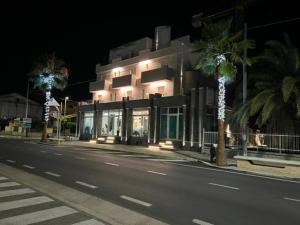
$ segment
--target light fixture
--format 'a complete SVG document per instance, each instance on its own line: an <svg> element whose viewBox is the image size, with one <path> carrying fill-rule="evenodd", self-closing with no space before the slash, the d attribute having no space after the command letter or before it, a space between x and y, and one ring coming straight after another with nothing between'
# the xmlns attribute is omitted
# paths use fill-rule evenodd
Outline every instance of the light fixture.
<svg viewBox="0 0 300 225"><path fill-rule="evenodd" d="M161 86L166 86L167 82L165 81L154 81L156 82L151 82L150 85L150 87L154 88L163 87Z"/></svg>

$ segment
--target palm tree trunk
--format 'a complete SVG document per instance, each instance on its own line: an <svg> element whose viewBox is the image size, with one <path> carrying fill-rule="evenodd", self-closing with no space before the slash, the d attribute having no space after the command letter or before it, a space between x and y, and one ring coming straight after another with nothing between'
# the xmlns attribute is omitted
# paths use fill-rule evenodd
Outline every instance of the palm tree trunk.
<svg viewBox="0 0 300 225"><path fill-rule="evenodd" d="M42 137L41 141L46 142L47 138L47 126L48 122L46 121L45 120L43 124Z"/></svg>
<svg viewBox="0 0 300 225"><path fill-rule="evenodd" d="M225 147L224 130L224 120L220 120L219 118L218 123L218 144L216 156L216 164L219 166L226 166L227 164L227 159L225 151Z"/></svg>
<svg viewBox="0 0 300 225"><path fill-rule="evenodd" d="M48 85L48 90L46 92L46 101L44 105L45 105L45 110L44 121L42 133L42 137L41 141L46 142L47 138L47 128L49 117L49 113L50 107L49 105L51 97L51 89L52 87L50 82Z"/></svg>
<svg viewBox="0 0 300 225"><path fill-rule="evenodd" d="M225 78L223 77L219 77L218 81L219 83L218 102L218 145L216 157L216 164L220 166L226 166L227 164L227 159L225 151L224 128L225 112Z"/></svg>

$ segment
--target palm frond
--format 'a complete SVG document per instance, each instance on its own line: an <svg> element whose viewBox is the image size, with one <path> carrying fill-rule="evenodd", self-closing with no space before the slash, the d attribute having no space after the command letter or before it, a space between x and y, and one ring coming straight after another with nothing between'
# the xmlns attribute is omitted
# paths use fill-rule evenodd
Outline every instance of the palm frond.
<svg viewBox="0 0 300 225"><path fill-rule="evenodd" d="M282 91L284 103L285 101L286 103L289 99L291 95L291 92L292 94L296 83L296 79L295 78L290 76L286 76L286 78L285 76L282 82Z"/></svg>
<svg viewBox="0 0 300 225"><path fill-rule="evenodd" d="M253 115L257 113L263 106L270 95L273 95L274 91L275 90L269 89L261 91L259 94L258 94L252 99L251 108L251 115Z"/></svg>
<svg viewBox="0 0 300 225"><path fill-rule="evenodd" d="M225 77L226 82L230 83L231 82L234 80L237 72L236 66L232 63L228 61L223 62L220 66L219 71L221 75Z"/></svg>
<svg viewBox="0 0 300 225"><path fill-rule="evenodd" d="M274 101L274 98L275 94L272 94L268 96L263 107L261 115L262 115L261 119L261 124L267 123L266 122L269 118L271 113L273 112L275 107L276 107L276 101Z"/></svg>

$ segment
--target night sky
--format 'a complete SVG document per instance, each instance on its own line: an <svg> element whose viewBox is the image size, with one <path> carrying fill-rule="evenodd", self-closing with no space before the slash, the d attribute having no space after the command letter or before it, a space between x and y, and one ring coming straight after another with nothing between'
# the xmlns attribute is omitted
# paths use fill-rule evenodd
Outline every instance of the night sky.
<svg viewBox="0 0 300 225"><path fill-rule="evenodd" d="M191 33L193 38L200 32L192 27L191 20L193 15L202 12L206 15L218 12L231 7L235 1L231 0L164 1L137 1L129 3L129 1L107 1L69 1L44 1L11 1L7 3L1 2L0 17L1 41L1 83L0 94L15 92L25 95L26 91L26 75L30 70L33 60L43 53L55 51L57 56L65 60L70 69L69 84L95 79L95 67L96 63L107 64L108 53L109 49L146 36L153 38L155 26L166 25L171 25L173 39ZM288 0L284 1L268 1L250 0L246 18L249 27L262 24L300 17L297 1ZM262 48L264 41L268 39L282 39L284 30L290 35L294 44L298 47L300 46L300 20L280 25L276 25L249 31L249 36L257 41L258 50ZM88 83L68 87L62 94L70 96L73 100L81 100L89 98ZM31 91L32 98L36 98L37 92Z"/></svg>

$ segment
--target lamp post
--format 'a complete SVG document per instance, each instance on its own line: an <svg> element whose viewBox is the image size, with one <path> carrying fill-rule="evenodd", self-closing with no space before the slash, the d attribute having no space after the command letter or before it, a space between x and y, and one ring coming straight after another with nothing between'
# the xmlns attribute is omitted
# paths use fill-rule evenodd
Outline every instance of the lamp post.
<svg viewBox="0 0 300 225"><path fill-rule="evenodd" d="M69 101L69 97L67 95L64 99L64 117L66 114L66 103L68 99Z"/></svg>

